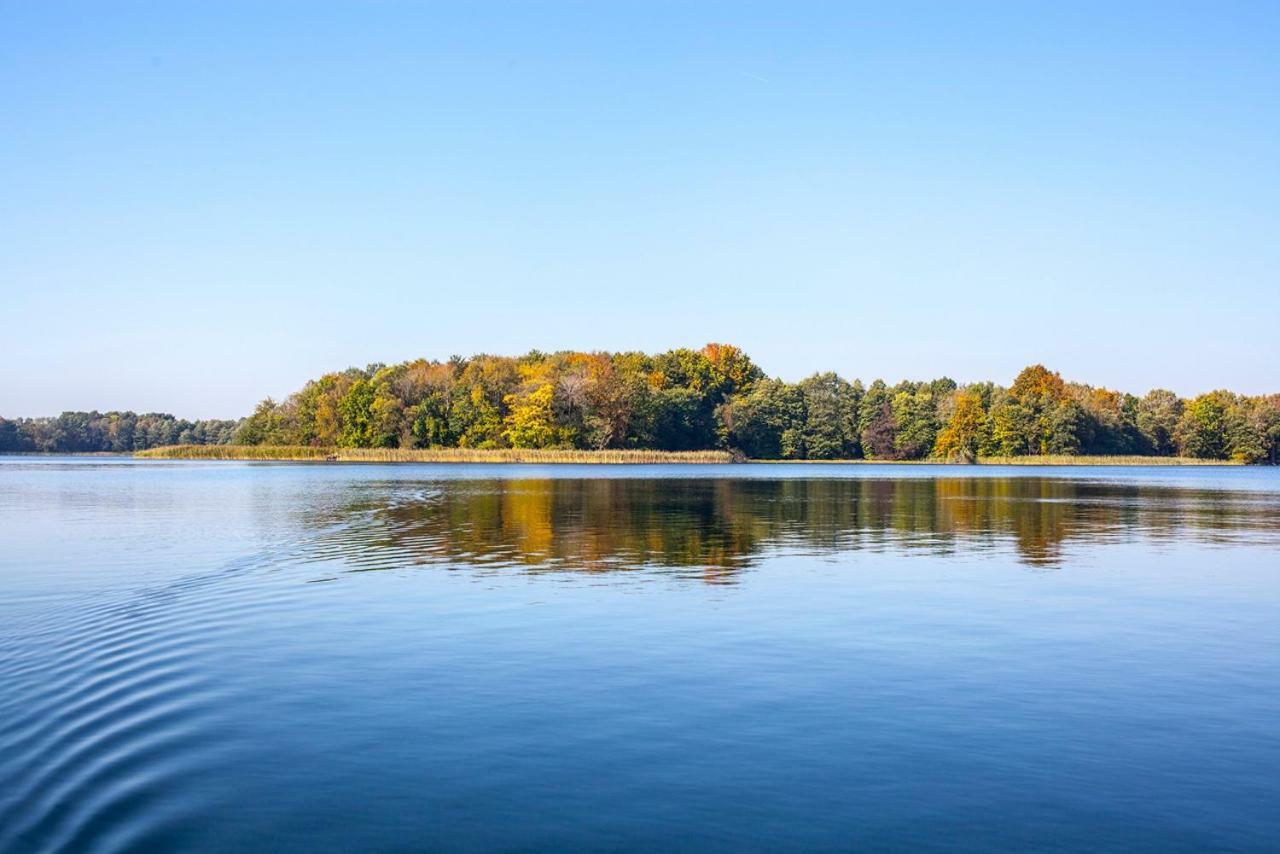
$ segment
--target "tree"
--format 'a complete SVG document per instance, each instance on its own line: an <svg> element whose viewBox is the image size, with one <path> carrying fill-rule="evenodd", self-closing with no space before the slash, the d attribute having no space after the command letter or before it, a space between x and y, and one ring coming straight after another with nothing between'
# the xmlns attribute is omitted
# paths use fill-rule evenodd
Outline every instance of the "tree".
<svg viewBox="0 0 1280 854"><path fill-rule="evenodd" d="M501 446L506 399L518 390L521 383L520 371L516 360L486 355L481 355L457 364L455 384L451 388L450 431L458 437L458 444L464 447L487 448ZM535 361L541 354L530 354L525 361Z"/></svg>
<svg viewBox="0 0 1280 854"><path fill-rule="evenodd" d="M976 462L980 449L988 432L987 419L981 395L975 391L967 391L959 394L955 399L954 409L944 428L938 433L933 450L935 456L954 462Z"/></svg>
<svg viewBox="0 0 1280 854"><path fill-rule="evenodd" d="M256 445L261 444L275 444L279 423L275 402L269 397L259 403L252 414L242 422L235 436L236 444Z"/></svg>
<svg viewBox="0 0 1280 854"><path fill-rule="evenodd" d="M1066 386L1059 373L1050 371L1041 364L1036 364L1022 369L1009 390L1012 397L1025 405L1048 404L1062 400L1066 394Z"/></svg>
<svg viewBox="0 0 1280 854"><path fill-rule="evenodd" d="M702 348L700 354L705 360L710 369L710 389L722 397L749 390L752 384L763 377L763 373L742 350L732 345L713 343L709 343Z"/></svg>
<svg viewBox="0 0 1280 854"><path fill-rule="evenodd" d="M508 404L510 411L504 422L503 436L513 448L544 448L552 445L557 437L553 410L554 388L550 383L545 383L524 396L508 395Z"/></svg>
<svg viewBox="0 0 1280 854"><path fill-rule="evenodd" d="M1280 394L1272 394L1258 399L1252 416L1263 439L1265 459L1269 464L1274 465L1280 464Z"/></svg>
<svg viewBox="0 0 1280 854"><path fill-rule="evenodd" d="M693 450L714 447L716 443L714 426L705 411L702 395L690 389L677 387L663 389L650 396L647 415L651 440L654 447L664 450Z"/></svg>
<svg viewBox="0 0 1280 854"><path fill-rule="evenodd" d="M1228 411L1234 402L1231 392L1219 390L1199 396L1186 405L1175 432L1175 440L1181 455L1209 459L1226 459L1228 450L1227 421Z"/></svg>
<svg viewBox="0 0 1280 854"><path fill-rule="evenodd" d="M410 426L406 421L405 403L397 396L394 386L385 378L380 381L375 381L375 391L370 407L370 421L368 429L370 445L374 447L397 447L408 442L401 439L410 435Z"/></svg>
<svg viewBox="0 0 1280 854"><path fill-rule="evenodd" d="M1047 424L1041 439L1041 453L1053 455L1075 455L1081 452L1084 441L1081 437L1087 435L1088 415L1084 408L1074 401L1064 400L1049 409L1047 413Z"/></svg>
<svg viewBox="0 0 1280 854"><path fill-rule="evenodd" d="M23 425L17 421L0 418L0 453L13 453L34 450L34 444L27 433L22 429Z"/></svg>
<svg viewBox="0 0 1280 854"><path fill-rule="evenodd" d="M1183 454L1256 463L1275 462L1280 455L1280 395L1248 397L1221 390L1186 401L1160 388L1141 397L1065 380L1038 363L1022 370L1007 390L988 382L958 388L950 378L887 385L878 379L865 389L828 371L793 384L767 377L740 348L715 342L696 350L682 348L651 356L640 352L531 352L515 358L482 354L439 361L419 359L389 366L378 363L322 375L281 401L264 400L243 420L186 421L165 413L66 411L55 417L0 419L0 452L126 452L175 443L228 443L371 447L536 447L697 449L736 448L755 458L828 459L867 457L879 459L972 459L979 456L1041 454Z"/></svg>
<svg viewBox="0 0 1280 854"><path fill-rule="evenodd" d="M767 379L755 384L749 393L737 395L719 407L717 413L723 444L742 451L747 457L757 459L802 458L806 452L804 433L805 417L805 399L802 391L779 380Z"/></svg>
<svg viewBox="0 0 1280 854"><path fill-rule="evenodd" d="M865 390L858 405L858 415L857 432L860 442L862 436L875 420L881 416L885 404L891 402L891 395L885 382L878 378ZM862 451L867 452L864 444Z"/></svg>
<svg viewBox="0 0 1280 854"><path fill-rule="evenodd" d="M933 450L938 429L936 405L933 394L927 384L912 389L904 388L894 395L891 406L895 428L894 435L895 457L901 459L921 459Z"/></svg>
<svg viewBox="0 0 1280 854"><path fill-rule="evenodd" d="M854 386L833 372L814 375L800 382L798 387L803 399L804 420L801 439L806 459L853 458L859 447L857 425L859 395Z"/></svg>
<svg viewBox="0 0 1280 854"><path fill-rule="evenodd" d="M376 392L371 382L362 378L353 383L339 402L338 411L341 421L341 431L338 440L339 447L370 447L374 445L373 416L373 404Z"/></svg>
<svg viewBox="0 0 1280 854"><path fill-rule="evenodd" d="M491 402L481 385L466 386L459 384L455 389L449 409L450 420L449 429L452 434L457 436L458 447L490 448L499 446L500 432L502 428L502 415L500 409Z"/></svg>
<svg viewBox="0 0 1280 854"><path fill-rule="evenodd" d="M1037 364L1025 368L1018 376L1009 390L1010 406L992 414L995 422L993 434L1005 448L1023 448L1012 453L1050 454L1077 454L1085 442L1082 434L1088 423L1079 404L1068 400L1066 385L1059 374ZM1022 436L1015 436L1014 431L1020 431Z"/></svg>
<svg viewBox="0 0 1280 854"><path fill-rule="evenodd" d="M1280 395L1249 397L1236 396L1226 415L1227 450L1231 459L1247 463L1265 463L1276 464L1280 441Z"/></svg>
<svg viewBox="0 0 1280 854"><path fill-rule="evenodd" d="M422 448L443 447L455 444L457 438L450 429L449 397L445 394L433 390L427 392L417 404L408 409L406 415L410 424L409 431L413 446Z"/></svg>
<svg viewBox="0 0 1280 854"><path fill-rule="evenodd" d="M1179 421L1183 413L1183 402L1171 390L1155 389L1148 392L1137 404L1136 424L1150 453L1161 455L1171 455L1177 451L1175 436Z"/></svg>
<svg viewBox="0 0 1280 854"><path fill-rule="evenodd" d="M1091 454L1116 455L1134 454L1143 451L1147 444L1136 424L1138 401L1135 397L1107 389L1073 383L1068 385L1068 400L1058 404L1070 403L1079 409L1075 412L1057 414L1059 424L1072 417L1076 422L1074 439L1067 442L1077 446L1079 452Z"/></svg>
<svg viewBox="0 0 1280 854"><path fill-rule="evenodd" d="M881 405L880 411L871 419L861 435L861 445L867 457L873 459L898 459L899 452L896 441L896 431L897 427L894 417L893 405L886 399Z"/></svg>

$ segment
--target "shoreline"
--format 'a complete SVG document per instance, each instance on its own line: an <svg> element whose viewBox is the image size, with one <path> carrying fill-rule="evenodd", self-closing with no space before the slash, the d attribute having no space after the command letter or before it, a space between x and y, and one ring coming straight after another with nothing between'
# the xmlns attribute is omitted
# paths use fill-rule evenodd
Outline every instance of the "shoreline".
<svg viewBox="0 0 1280 854"><path fill-rule="evenodd" d="M1245 466L1239 461L1153 456L1064 456L987 457L970 464L952 463L942 460L869 460L865 459L789 460L747 459L728 451L590 450L516 449L347 449L300 447L207 445L203 446L165 446L131 453L133 457L147 459L361 463L464 463L487 464L671 464L714 465L719 464L788 465L820 464L901 466L1043 466L1048 467L1093 466L1168 467ZM84 456L104 456L101 452Z"/></svg>
<svg viewBox="0 0 1280 854"><path fill-rule="evenodd" d="M726 464L744 461L729 451L592 450L514 449L465 449L324 448L279 446L166 446L133 453L133 457L151 459L222 460L233 461L288 461L354 463L453 463L502 464Z"/></svg>

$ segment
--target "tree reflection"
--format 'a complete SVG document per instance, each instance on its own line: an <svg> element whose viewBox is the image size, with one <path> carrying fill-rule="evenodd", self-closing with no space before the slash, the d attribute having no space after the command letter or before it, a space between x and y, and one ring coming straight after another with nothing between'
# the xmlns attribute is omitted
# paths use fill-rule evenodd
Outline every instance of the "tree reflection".
<svg viewBox="0 0 1280 854"><path fill-rule="evenodd" d="M1207 542L1263 537L1274 542L1280 529L1280 497L1274 494L1022 477L910 479L551 479L365 483L351 487L359 493L326 515L308 520L326 529L314 541L310 558L339 558L360 571L426 564L521 567L533 572L571 571L600 572L661 568L698 576L711 583L733 582L738 572L764 556L792 552L825 555L861 550L906 553L954 554L963 551L1011 551L1026 566L1058 566L1069 544L1186 539Z"/></svg>

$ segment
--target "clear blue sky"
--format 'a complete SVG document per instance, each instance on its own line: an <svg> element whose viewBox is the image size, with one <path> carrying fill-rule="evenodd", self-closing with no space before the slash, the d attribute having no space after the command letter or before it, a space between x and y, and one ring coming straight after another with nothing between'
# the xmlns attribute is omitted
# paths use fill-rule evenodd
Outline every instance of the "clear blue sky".
<svg viewBox="0 0 1280 854"><path fill-rule="evenodd" d="M561 349L663 349L715 340L742 345L769 373L790 379L832 368L849 377L1010 379L1024 364L1042 361L1070 378L1140 392L1158 384L1188 394L1223 386L1254 394L1280 388L1280 3L1151 3L704 4L150 3L1 2L0 7L0 414L33 416L73 408L163 410L190 417L237 416L327 370L420 356Z"/></svg>

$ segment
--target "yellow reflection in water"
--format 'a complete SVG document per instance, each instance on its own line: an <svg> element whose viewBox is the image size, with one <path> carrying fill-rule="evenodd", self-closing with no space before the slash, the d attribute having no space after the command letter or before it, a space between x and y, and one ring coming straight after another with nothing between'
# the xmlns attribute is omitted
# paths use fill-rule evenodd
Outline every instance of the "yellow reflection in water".
<svg viewBox="0 0 1280 854"><path fill-rule="evenodd" d="M658 567L686 571L711 583L732 582L737 572L765 553L789 550L826 555L862 549L948 554L963 550L1011 552L1026 565L1052 567L1062 563L1064 547L1072 543L1098 545L1138 538L1220 541L1249 536L1275 539L1280 528L1280 497L1272 494L1024 477L1016 478L862 479L570 479L445 481L429 484L363 484L361 496L320 521L327 529L315 545L321 556L341 556L359 570L422 564L511 565L534 571L566 570L596 572Z"/></svg>

